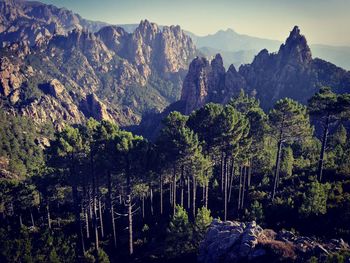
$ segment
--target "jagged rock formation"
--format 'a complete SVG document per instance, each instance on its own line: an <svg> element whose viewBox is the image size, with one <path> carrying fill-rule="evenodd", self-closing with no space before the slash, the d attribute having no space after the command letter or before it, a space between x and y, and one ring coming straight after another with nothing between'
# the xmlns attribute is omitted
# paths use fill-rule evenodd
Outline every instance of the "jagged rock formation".
<svg viewBox="0 0 350 263"><path fill-rule="evenodd" d="M320 257L324 257L334 252L341 250L350 250L350 246L341 239L338 240L334 239L325 242L321 242L309 237L298 236L289 231L281 231L277 233L269 229L263 229L253 221L248 223L233 221L220 222L214 219L199 249L198 261L202 263L220 263L249 262L305 262L313 256Z"/></svg>
<svg viewBox="0 0 350 263"><path fill-rule="evenodd" d="M1 23L0 38L3 47L0 51L1 58L0 65L0 104L8 110L13 110L31 117L38 122L53 121L58 127L63 123L80 123L90 117L117 121L121 126L139 123L142 113L150 109L160 111L172 102L179 98L183 79L189 63L195 56L197 52L192 40L177 26L159 28L156 24L143 20L132 34L121 28L88 21L68 10L35 2L12 0L0 1L0 19Z"/></svg>
<svg viewBox="0 0 350 263"><path fill-rule="evenodd" d="M200 58L198 57L192 61L187 75L184 81L181 98L181 100L185 102L185 106L184 113L189 114L194 110L199 108L208 102L226 103L232 96L238 94L240 90L246 87L245 81L237 72L232 64L226 73L221 55L217 54L214 59L210 62L205 58Z"/></svg>
<svg viewBox="0 0 350 263"><path fill-rule="evenodd" d="M107 25L107 23L90 21L82 18L77 14L74 14L73 12L63 8L58 8L52 5L45 5L39 2L18 0L0 0L0 40L3 45L18 42L25 41L32 45L44 38L49 37L56 33L64 34L75 28L87 30L94 32Z"/></svg>
<svg viewBox="0 0 350 263"><path fill-rule="evenodd" d="M343 70L328 62L318 59L313 59L305 37L300 34L300 29L295 25L286 41L280 48L278 52L270 54L266 49L262 50L255 58L251 64L241 66L238 73L232 65L226 73L222 62L221 56L217 55L210 64L205 58L196 58L191 64L189 72L183 85L181 100L183 100L186 106L183 111L187 114L208 102L214 102L225 103L242 89L259 99L263 108L268 111L279 98L289 97L298 101L304 103L322 86L330 86L338 93L350 92L350 72Z"/></svg>
<svg viewBox="0 0 350 263"><path fill-rule="evenodd" d="M247 83L246 91L256 93L257 98L259 98L264 109L270 108L279 99L285 97L289 97L304 103L322 86L330 86L337 92L350 92L350 73L328 62L317 59L312 59L311 52L305 37L301 35L298 27L296 25L291 32L285 43L276 54L269 54L267 50L263 50L258 54L250 65L245 65L240 68L239 72L245 79Z"/></svg>

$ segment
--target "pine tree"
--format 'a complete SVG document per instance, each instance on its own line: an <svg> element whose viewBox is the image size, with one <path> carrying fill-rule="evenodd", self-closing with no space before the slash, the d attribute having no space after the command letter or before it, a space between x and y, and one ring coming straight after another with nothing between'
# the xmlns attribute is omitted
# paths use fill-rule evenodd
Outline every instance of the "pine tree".
<svg viewBox="0 0 350 263"><path fill-rule="evenodd" d="M287 143L291 143L297 140L305 139L307 137L312 135L312 130L310 126L309 116L306 111L306 107L291 99L288 98L277 101L273 108L269 114L269 121L271 128L271 134L277 141L277 153L275 165L274 180L272 194L272 199L276 198L275 197L276 191L279 181L280 165L283 145Z"/></svg>

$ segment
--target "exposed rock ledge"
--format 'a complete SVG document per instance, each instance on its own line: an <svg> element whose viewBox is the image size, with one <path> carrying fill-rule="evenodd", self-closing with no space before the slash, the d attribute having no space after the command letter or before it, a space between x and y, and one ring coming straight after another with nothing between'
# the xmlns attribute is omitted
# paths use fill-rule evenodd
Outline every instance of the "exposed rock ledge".
<svg viewBox="0 0 350 263"><path fill-rule="evenodd" d="M277 233L272 230L262 228L253 221L248 223L244 223L233 221L219 222L218 220L214 220L211 225L199 250L198 261L202 263L224 263L247 262L277 262L282 260L284 262L305 262L313 256L319 257L325 257L329 254L341 250L350 250L349 245L342 240L333 239L327 242L321 242L309 237L298 236L291 232L287 231L281 231Z"/></svg>

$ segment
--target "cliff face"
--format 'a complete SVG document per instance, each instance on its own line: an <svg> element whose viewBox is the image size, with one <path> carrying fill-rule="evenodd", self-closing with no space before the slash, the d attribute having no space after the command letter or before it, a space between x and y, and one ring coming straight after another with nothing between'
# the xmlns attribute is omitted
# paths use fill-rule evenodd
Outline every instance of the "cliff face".
<svg viewBox="0 0 350 263"><path fill-rule="evenodd" d="M233 65L230 66L229 70L225 72L221 55L217 54L214 59L210 62L205 58L197 58L192 61L187 75L184 81L181 98L181 100L185 102L185 107L184 111L187 115L194 110L199 108L208 102L225 103L234 95L238 94L241 89L245 88L245 80L238 74Z"/></svg>
<svg viewBox="0 0 350 263"><path fill-rule="evenodd" d="M63 8L58 8L52 5L46 5L38 2L17 0L2 0L0 3L0 41L4 43L10 43L24 41L28 42L30 45L34 45L38 41L43 38L51 36L56 33L63 34L75 28L87 30L94 32L107 25L106 23L89 21L82 18L77 14L74 14L73 12Z"/></svg>
<svg viewBox="0 0 350 263"><path fill-rule="evenodd" d="M278 52L270 54L266 49L261 51L255 58L251 64L241 66L238 72L235 69L232 64L226 74L218 55L212 62L198 63L204 59L195 59L192 63L189 71L183 86L182 95L181 99L185 102L186 108L183 110L188 113L208 102L212 102L225 103L242 89L259 99L263 108L267 111L278 100L285 97L289 97L298 101L304 103L322 86L331 86L337 93L350 92L350 73L328 62L318 59L313 59L305 37L300 34L300 28L294 27L286 41L280 48ZM207 80L201 82L197 80ZM204 64L208 66L203 67Z"/></svg>
<svg viewBox="0 0 350 263"><path fill-rule="evenodd" d="M146 20L142 21L133 33L127 33L123 28L87 21L70 11L35 2L7 0L0 2L0 20L4 26L0 28L0 39L2 43L0 67L0 95L6 108L31 116L36 122L53 121L58 127L63 123L72 123L81 122L89 117L114 120L121 125L128 125L138 123L143 112L152 109L161 110L169 104L179 98L183 79L189 63L195 57L196 51L191 39L177 26L163 27L162 31L157 25ZM57 87L63 91L57 93Z"/></svg>

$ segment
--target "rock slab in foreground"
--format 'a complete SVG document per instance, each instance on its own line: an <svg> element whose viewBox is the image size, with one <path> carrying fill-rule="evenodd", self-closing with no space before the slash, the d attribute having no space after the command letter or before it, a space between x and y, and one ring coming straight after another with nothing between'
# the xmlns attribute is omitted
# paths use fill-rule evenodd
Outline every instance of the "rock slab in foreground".
<svg viewBox="0 0 350 263"><path fill-rule="evenodd" d="M256 262L266 262L283 261L304 262L313 256L320 257L326 257L328 254L342 250L350 250L349 245L342 240L333 239L327 242L320 242L308 237L298 236L291 232L283 230L277 233L269 229L264 229L257 225L255 221L245 223L234 221L219 222L218 220L214 220L211 225L200 248L199 252L198 261L202 263L224 263L245 262L249 261Z"/></svg>

